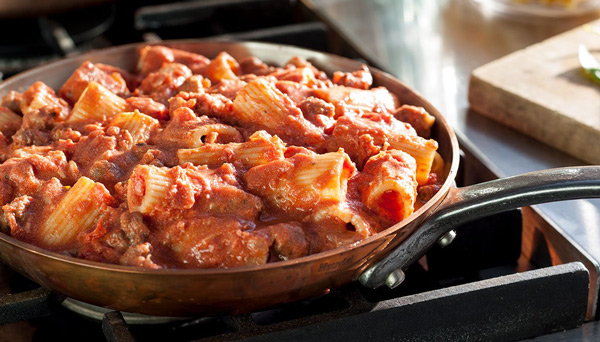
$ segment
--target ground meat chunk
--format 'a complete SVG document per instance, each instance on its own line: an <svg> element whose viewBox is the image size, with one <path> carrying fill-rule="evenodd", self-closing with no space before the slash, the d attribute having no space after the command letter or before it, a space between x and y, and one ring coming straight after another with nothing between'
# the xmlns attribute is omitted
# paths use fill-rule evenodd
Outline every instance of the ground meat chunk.
<svg viewBox="0 0 600 342"><path fill-rule="evenodd" d="M272 261L287 260L296 258L307 255L309 252L309 243L301 225L295 222L291 222L289 223L281 223L265 227L257 231L259 233L264 233L270 240L271 245L270 252Z"/></svg>
<svg viewBox="0 0 600 342"><path fill-rule="evenodd" d="M0 134L0 162L7 160L11 152L9 147L10 141L1 131Z"/></svg>
<svg viewBox="0 0 600 342"><path fill-rule="evenodd" d="M104 184L108 190L112 192L115 184L127 178L126 177L133 167L134 163L128 170L127 168L123 169L113 161L104 159L102 159L94 162L90 167L88 174L89 178L95 181L100 182ZM119 152L118 155L121 156L125 153Z"/></svg>
<svg viewBox="0 0 600 342"><path fill-rule="evenodd" d="M119 258L119 263L123 265L141 267L151 269L161 269L162 267L156 264L153 260L151 252L152 251L152 247L150 243L142 243L137 245L129 247L123 255Z"/></svg>
<svg viewBox="0 0 600 342"><path fill-rule="evenodd" d="M18 146L41 145L46 145L51 142L50 133L56 122L65 120L71 109L65 100L58 98L53 90L41 82L36 82L23 94L23 98L20 104L20 108L23 115L23 121L21 127L13 136L13 142Z"/></svg>
<svg viewBox="0 0 600 342"><path fill-rule="evenodd" d="M90 176L89 171L93 164L99 159L105 159L115 153L116 153L117 142L115 136L106 136L103 130L95 130L87 136L81 138L79 142L74 146L72 160L78 164L83 176Z"/></svg>
<svg viewBox="0 0 600 342"><path fill-rule="evenodd" d="M208 91L209 93L220 94L232 100L235 98L239 90L241 90L247 83L243 81L238 79L231 80L223 79L218 83L211 87Z"/></svg>
<svg viewBox="0 0 600 342"><path fill-rule="evenodd" d="M115 72L120 75L126 83L128 89L133 90L139 86L140 80L138 76L133 74L126 70L110 65L100 63L96 63L95 66L106 73L112 76ZM115 77L119 78L116 75Z"/></svg>
<svg viewBox="0 0 600 342"><path fill-rule="evenodd" d="M25 195L17 197L9 204L2 207L5 217L0 222L9 224L11 236L20 240L38 245L41 238L38 234L38 231L47 217L55 210L56 206L60 199L67 191L57 178L53 178L42 183L32 195Z"/></svg>
<svg viewBox="0 0 600 342"><path fill-rule="evenodd" d="M172 114L172 119L163 130L150 139L150 144L160 144L175 148L189 148L198 147L207 142L229 143L230 142L241 142L242 136L234 127L226 125L206 116L197 117L190 109L186 107L176 109Z"/></svg>
<svg viewBox="0 0 600 342"><path fill-rule="evenodd" d="M435 122L435 117L429 114L424 108L420 107L413 106L407 105L403 105L393 114L395 118L399 120L410 124L416 131L418 135L428 139L430 135L431 128Z"/></svg>
<svg viewBox="0 0 600 342"><path fill-rule="evenodd" d="M94 81L100 84L112 92L120 96L124 97L129 95L129 91L126 82L121 75L122 74L116 72L108 73L98 67L89 61L85 61L75 71L67 81L63 85L59 91L59 96L64 99L72 105L78 100L90 81Z"/></svg>
<svg viewBox="0 0 600 342"><path fill-rule="evenodd" d="M180 93L174 98L170 100L170 111L172 115L174 110L180 107L187 107L193 110L199 116L205 116L217 118L228 124L237 124L237 119L232 115L233 107L233 102L228 98L220 94L196 93Z"/></svg>
<svg viewBox="0 0 600 342"><path fill-rule="evenodd" d="M131 213L124 208L112 208L108 207L99 220L94 230L80 238L81 246L78 253L78 256L85 259L116 264L120 263L123 256L128 252L130 248L135 247L147 241L150 231L143 221L142 215L138 213ZM128 254L134 254L131 250Z"/></svg>
<svg viewBox="0 0 600 342"><path fill-rule="evenodd" d="M416 133L410 125L401 122L388 115L371 113L369 114L355 117L343 116L338 119L334 125L331 134L328 138L328 151L336 151L341 147L346 152L357 165L360 170L369 157L381 151L390 136L402 134L414 136Z"/></svg>
<svg viewBox="0 0 600 342"><path fill-rule="evenodd" d="M241 223L237 219L229 217L205 216L189 220L181 220L173 223L162 233L158 241L162 243L164 248L171 250L178 267L185 268L222 268L255 265L263 264L267 262L269 251L269 239L263 235L248 231L248 227Z"/></svg>
<svg viewBox="0 0 600 342"><path fill-rule="evenodd" d="M10 91L9 93L5 95L2 99L1 106L7 107L8 108L14 112L19 114L23 114L21 112L20 106L23 96L23 94L15 91Z"/></svg>
<svg viewBox="0 0 600 342"><path fill-rule="evenodd" d="M163 65L158 71L151 73L143 79L140 85L133 94L137 96L148 96L156 101L164 104L168 104L168 100L178 92L178 88L192 75L192 71L187 67L185 65L177 63L169 63Z"/></svg>
<svg viewBox="0 0 600 342"><path fill-rule="evenodd" d="M150 233L148 227L144 224L142 215L138 213L131 213L126 211L121 214L120 219L120 226L125 235L125 239L126 238L130 245L136 244L136 245L146 241Z"/></svg>
<svg viewBox="0 0 600 342"><path fill-rule="evenodd" d="M201 55L176 49L172 49L162 46L145 46L140 52L140 58L138 66L141 75L145 76L160 69L165 63L180 63L186 65L195 74L197 73L210 63L209 59Z"/></svg>
<svg viewBox="0 0 600 342"><path fill-rule="evenodd" d="M58 143L62 141L78 142L82 135L80 132L62 123L58 123L53 129L50 134L50 138L53 142Z"/></svg>
<svg viewBox="0 0 600 342"><path fill-rule="evenodd" d="M183 84L179 88L179 92L197 93L201 93L205 91L205 89L211 87L211 81L208 79L200 75L193 75L185 80Z"/></svg>
<svg viewBox="0 0 600 342"><path fill-rule="evenodd" d="M136 110L136 109L142 113L152 117L159 120L167 120L169 117L166 107L163 103L157 102L151 98L147 97L137 97L133 96L126 99L128 104L132 110Z"/></svg>
<svg viewBox="0 0 600 342"><path fill-rule="evenodd" d="M0 106L0 131L5 137L10 138L20 127L22 123L22 117L16 113L8 107Z"/></svg>
<svg viewBox="0 0 600 342"><path fill-rule="evenodd" d="M316 126L322 128L327 132L331 129L335 122L333 118L335 114L335 107L331 104L327 102L317 98L313 97L309 97L298 104L298 108L302 111L304 117Z"/></svg>
<svg viewBox="0 0 600 342"><path fill-rule="evenodd" d="M229 164L225 164L214 170L215 179L211 180L200 172L202 169L198 169L198 171L189 173L192 183L203 182L203 191L196 195L196 202L193 209L198 212L205 212L217 215L235 215L241 219L251 221L257 219L260 213L263 208L263 204L260 198L244 191L236 178L236 170Z"/></svg>
<svg viewBox="0 0 600 342"><path fill-rule="evenodd" d="M300 68L304 68L302 67L310 68L313 72L316 78L322 80L327 80L328 78L325 72L319 70L312 65L312 64L301 57L296 56L292 58L286 63L286 67L295 66L293 67Z"/></svg>
<svg viewBox="0 0 600 342"><path fill-rule="evenodd" d="M24 215L26 208L33 202L33 197L26 195L15 198L15 199L8 204L2 206L2 211L3 213L0 217L0 228L3 233L8 233L13 236L15 235L19 227L19 223L22 219Z"/></svg>
<svg viewBox="0 0 600 342"><path fill-rule="evenodd" d="M15 148L34 145L47 145L51 143L51 133L47 131L43 131L35 129L25 129L21 128L12 137Z"/></svg>
<svg viewBox="0 0 600 342"><path fill-rule="evenodd" d="M73 177L68 170L68 162L63 152L59 151L51 151L45 156L33 154L23 158L10 158L0 166L0 171L4 176L4 181L13 189L12 193L16 196L31 194L37 191L42 184L52 178L60 179L66 183L70 183L74 181Z"/></svg>
<svg viewBox="0 0 600 342"><path fill-rule="evenodd" d="M285 94L297 105L299 104L309 97L313 95L313 89L310 88L302 84L294 82L288 81L277 81L275 84L278 90Z"/></svg>
<svg viewBox="0 0 600 342"><path fill-rule="evenodd" d="M218 94L201 94L194 98L198 101L196 103L195 112L199 115L206 115L210 117L216 117L221 119L226 122L231 120L231 113L233 106L231 100L222 95Z"/></svg>
<svg viewBox="0 0 600 342"><path fill-rule="evenodd" d="M444 180L440 177L439 177L437 173L431 172L427 182L417 188L417 200L415 204L415 210L419 208L431 199L442 187Z"/></svg>
<svg viewBox="0 0 600 342"><path fill-rule="evenodd" d="M246 57L239 61L240 71L242 75L249 74L253 74L259 76L267 75L273 72L274 68L269 66L257 58L253 56L248 56L250 57Z"/></svg>
<svg viewBox="0 0 600 342"><path fill-rule="evenodd" d="M362 64L361 70L355 71L351 73L346 73L338 71L334 73L333 78L333 83L339 85L361 89L366 90L370 88L373 82L373 78L367 66Z"/></svg>

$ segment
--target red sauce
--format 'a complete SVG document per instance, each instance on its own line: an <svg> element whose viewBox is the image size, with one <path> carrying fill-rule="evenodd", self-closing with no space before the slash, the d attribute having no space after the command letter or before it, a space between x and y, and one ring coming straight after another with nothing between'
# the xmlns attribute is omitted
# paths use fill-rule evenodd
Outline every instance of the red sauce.
<svg viewBox="0 0 600 342"><path fill-rule="evenodd" d="M386 190L383 194L378 201L378 205L381 209L381 212L385 215L387 219L394 221L399 221L403 218L401 214L404 210L400 196L397 191L390 190Z"/></svg>

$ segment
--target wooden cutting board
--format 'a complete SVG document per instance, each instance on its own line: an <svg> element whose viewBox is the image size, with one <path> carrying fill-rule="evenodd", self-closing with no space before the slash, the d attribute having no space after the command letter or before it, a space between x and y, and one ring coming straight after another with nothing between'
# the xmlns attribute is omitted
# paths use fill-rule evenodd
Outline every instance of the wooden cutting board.
<svg viewBox="0 0 600 342"><path fill-rule="evenodd" d="M587 78L580 66L577 55L579 44L584 44L596 58L600 60L600 35L591 32L582 26L516 52L474 70L471 76L468 97L472 108L477 112L531 136L551 146L589 163L600 164L600 85ZM589 24L600 26L600 19Z"/></svg>

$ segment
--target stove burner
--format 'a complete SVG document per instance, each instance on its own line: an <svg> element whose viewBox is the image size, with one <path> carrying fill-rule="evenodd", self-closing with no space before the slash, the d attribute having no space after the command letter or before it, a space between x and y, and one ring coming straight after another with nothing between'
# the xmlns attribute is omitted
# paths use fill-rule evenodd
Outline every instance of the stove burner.
<svg viewBox="0 0 600 342"><path fill-rule="evenodd" d="M92 48L98 48L108 46L99 36L106 32L115 21L115 5L105 5L47 17L24 19L3 19L0 23L0 31L5 32L18 32L18 34L3 34L0 40L0 72L7 76L38 65L60 57L66 56L78 51L86 51Z"/></svg>
<svg viewBox="0 0 600 342"><path fill-rule="evenodd" d="M174 2L140 7L135 13L135 28L140 31L149 30L160 30L159 35L169 38L186 38L188 34L195 38L234 32L246 31L288 24L294 21L293 14L293 6L296 1L266 0L207 0L203 1L194 1Z"/></svg>
<svg viewBox="0 0 600 342"><path fill-rule="evenodd" d="M62 306L72 311L85 317L99 321L102 321L105 315L113 310L100 307L83 302L71 298L67 298L62 302ZM151 316L133 313L121 312L122 316L125 322L132 325L157 324L161 324L186 320L186 318L176 317L171 317Z"/></svg>

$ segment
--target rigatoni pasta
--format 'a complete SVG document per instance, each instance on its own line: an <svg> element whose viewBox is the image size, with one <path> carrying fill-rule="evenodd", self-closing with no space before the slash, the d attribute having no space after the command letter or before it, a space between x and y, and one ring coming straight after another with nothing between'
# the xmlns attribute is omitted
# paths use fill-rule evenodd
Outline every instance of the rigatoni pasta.
<svg viewBox="0 0 600 342"><path fill-rule="evenodd" d="M437 142L435 140L427 139L417 136L405 136L399 135L391 137L388 141L392 149L403 151L411 155L416 160L416 179L419 184L425 184L428 180L432 165L438 146Z"/></svg>
<svg viewBox="0 0 600 342"><path fill-rule="evenodd" d="M225 52L220 52L201 72L201 74L211 80L211 82L216 83L220 82L222 80L229 80L238 79L237 74L239 74L239 65L235 59L231 56Z"/></svg>
<svg viewBox="0 0 600 342"><path fill-rule="evenodd" d="M332 104L336 107L336 114L339 116L344 115L349 112L351 113L368 112L381 112L385 111L390 112L397 108L399 103L397 97L384 88L375 88L368 90L342 86L333 86L333 87L322 89L315 89L314 93L316 97L320 98Z"/></svg>
<svg viewBox="0 0 600 342"><path fill-rule="evenodd" d="M249 191L261 197L272 207L290 217L301 217L313 211L320 206L339 203L345 200L348 180L355 170L354 166L347 155L342 151L323 154L299 153L283 160L273 161L263 165L256 166L247 171L244 178Z"/></svg>
<svg viewBox="0 0 600 342"><path fill-rule="evenodd" d="M118 127L128 132L132 139L132 143L136 144L147 141L149 139L151 131L155 128L159 127L159 121L149 116L139 112L137 109L133 112L125 112L118 114L113 118L108 127Z"/></svg>
<svg viewBox="0 0 600 342"><path fill-rule="evenodd" d="M233 102L233 113L235 118L240 124L266 130L293 144L302 145L315 145L320 146L324 142L323 133L316 127L302 116L302 113L288 97L279 90L271 83L263 79L258 79L249 83L241 90L237 94Z"/></svg>
<svg viewBox="0 0 600 342"><path fill-rule="evenodd" d="M171 193L171 187L173 187L176 181L175 177L166 169L145 165L139 165L134 170L128 182L127 193L127 202L129 210L133 212L139 212L142 214L150 214L156 211L163 209Z"/></svg>
<svg viewBox="0 0 600 342"><path fill-rule="evenodd" d="M392 224L400 221L412 214L416 200L418 184L416 178L416 173L417 167L415 159L410 155L398 150L388 150L380 153L369 159L364 168L362 173L353 180L361 195L361 201L372 211L376 213L384 220Z"/></svg>
<svg viewBox="0 0 600 342"><path fill-rule="evenodd" d="M126 111L128 106L126 101L95 81L91 81L87 86L75 104L67 120L69 122L75 123L80 122L106 122L118 113Z"/></svg>
<svg viewBox="0 0 600 342"><path fill-rule="evenodd" d="M96 225L96 221L101 214L104 208L112 203L112 197L103 185L95 182L86 177L81 177L68 191L60 201L55 209L42 225L39 232L41 240L42 246L54 248L61 246L66 246L71 247L76 240L79 234L83 233L91 229Z"/></svg>
<svg viewBox="0 0 600 342"><path fill-rule="evenodd" d="M435 118L421 108L400 103L397 97L384 87L373 87L373 79L366 65L355 71L336 72L331 78L303 58L293 58L283 67L269 66L253 57L239 61L225 51L210 59L198 54L160 46L142 48L137 69L126 71L107 65L84 62L57 92L38 81L23 93L11 93L0 106L0 169L5 175L0 181L0 229L21 240L65 254L90 260L147 268L219 268L257 265L300 257L360 241L410 217L415 209L436 192L444 178L444 162L437 151L438 143L429 137Z"/></svg>
<svg viewBox="0 0 600 342"><path fill-rule="evenodd" d="M193 149L178 149L177 154L179 164L191 163L195 165L218 165L226 163L233 163L237 161L241 162L244 166L249 168L259 165L265 164L271 161L283 159L284 143L276 136L272 136L264 131L258 131L251 136L247 142L241 143L217 144L208 142L197 148Z"/></svg>

